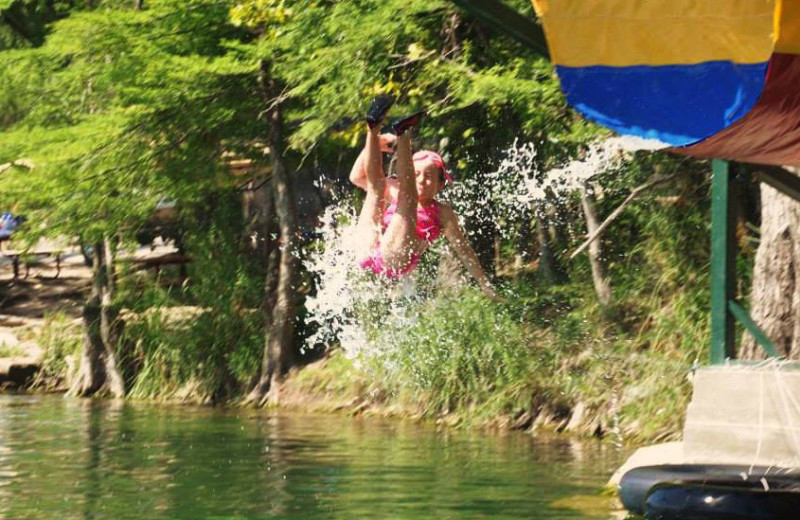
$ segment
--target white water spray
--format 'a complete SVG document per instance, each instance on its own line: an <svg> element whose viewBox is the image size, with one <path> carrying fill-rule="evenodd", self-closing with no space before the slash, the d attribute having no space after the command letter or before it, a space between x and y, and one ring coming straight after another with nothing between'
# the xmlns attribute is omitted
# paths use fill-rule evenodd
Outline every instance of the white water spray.
<svg viewBox="0 0 800 520"><path fill-rule="evenodd" d="M370 338L370 332L363 320L377 312L384 314L383 318L397 322L408 319L406 311L409 301L418 300L414 276L407 277L396 284L367 273L357 266L355 253L358 240L356 233L356 212L349 198L334 195L334 203L327 207L320 218L318 247L305 259L305 267L316 279L316 292L305 301L308 312L307 323L316 331L307 339L307 346L330 345L338 343L349 358L358 359L365 354L375 354L376 350Z"/></svg>
<svg viewBox="0 0 800 520"><path fill-rule="evenodd" d="M307 299L308 323L317 330L308 340L309 345L330 345L339 343L347 356L358 360L364 356L381 356L394 345L391 337L381 336L381 332L402 330L414 322L419 303L426 297L416 288L434 286L435 273L425 272L425 262L417 272L395 284L367 274L357 267L354 251L357 241L355 225L357 216L349 198L340 196L326 209L321 218L319 247L305 260L305 266L316 280L316 293ZM573 161L562 167L543 172L539 171L537 152L533 144L514 142L507 150L497 169L478 178L458 182L443 191L442 200L451 204L461 220L461 224L473 235L480 233L487 218L494 227L497 222L502 239L513 239L514 227L531 216L539 204L554 197L564 197L581 188L593 176L620 165L629 153L639 150L656 150L666 147L663 143L628 137L616 137L599 142L589 148L582 159ZM364 323L364 317L376 319L377 323ZM426 256L436 255L429 251ZM442 251L438 245L434 250Z"/></svg>

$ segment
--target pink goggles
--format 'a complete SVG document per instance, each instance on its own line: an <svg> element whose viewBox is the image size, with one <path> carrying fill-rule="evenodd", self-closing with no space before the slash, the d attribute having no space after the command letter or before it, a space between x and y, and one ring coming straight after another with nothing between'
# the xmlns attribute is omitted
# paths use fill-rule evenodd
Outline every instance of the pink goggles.
<svg viewBox="0 0 800 520"><path fill-rule="evenodd" d="M415 162L427 159L434 163L434 165L442 170L446 182L453 184L452 176L451 177L441 156L437 152L426 150L422 150L415 153L411 159Z"/></svg>

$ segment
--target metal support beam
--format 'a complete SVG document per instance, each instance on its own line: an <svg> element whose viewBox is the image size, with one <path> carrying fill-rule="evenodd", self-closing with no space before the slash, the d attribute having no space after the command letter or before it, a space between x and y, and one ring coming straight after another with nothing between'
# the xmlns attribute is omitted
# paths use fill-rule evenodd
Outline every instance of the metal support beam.
<svg viewBox="0 0 800 520"><path fill-rule="evenodd" d="M456 5L500 31L513 37L546 59L551 60L543 29L535 22L497 0L450 0Z"/></svg>
<svg viewBox="0 0 800 520"><path fill-rule="evenodd" d="M757 172L756 177L758 180L767 184L800 202L800 177L797 176L782 168L768 168Z"/></svg>
<svg viewBox="0 0 800 520"><path fill-rule="evenodd" d="M779 355L774 345L763 330L754 322L747 311L743 308L734 300L729 300L728 305L728 309L732 315L736 318L755 339L767 353L771 357L778 357Z"/></svg>
<svg viewBox="0 0 800 520"><path fill-rule="evenodd" d="M735 298L735 262L737 250L735 236L735 228L736 216L732 193L733 184L728 161L713 159L712 164L711 248L711 364L722 364L726 359L735 357L735 325L733 317L728 308L728 302Z"/></svg>

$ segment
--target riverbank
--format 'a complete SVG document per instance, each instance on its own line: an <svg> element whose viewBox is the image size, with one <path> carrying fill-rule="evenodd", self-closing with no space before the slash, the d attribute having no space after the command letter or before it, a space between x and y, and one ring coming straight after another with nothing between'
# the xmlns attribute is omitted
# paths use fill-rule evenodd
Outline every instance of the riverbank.
<svg viewBox="0 0 800 520"><path fill-rule="evenodd" d="M440 323L437 337L451 337L451 341L435 345L436 338L417 334L413 327L405 331L409 341L399 341L391 351L391 357L348 356L340 347L330 350L322 359L293 370L273 394L270 406L303 411L389 417L436 423L448 427L559 433L572 437L601 437L616 443L638 443L672 440L679 436L690 393L690 357L674 349L653 351L641 348L642 339L630 339L612 327L600 327L601 314L584 318L593 335L562 330L554 331L519 325L506 310L471 290L428 303L423 315L429 320L449 319L450 330ZM35 333L44 350L44 369L36 381L37 388L65 392L74 372L81 342L80 322L66 314L52 314ZM199 380L180 384L165 384L146 398L152 401L206 404L212 402ZM232 395L224 404L237 406L243 397ZM435 362L423 356L425 352L438 353ZM179 309L163 309L162 316L174 315ZM418 326L425 330L431 323L424 320ZM178 322L177 326L189 327L190 321ZM463 315L453 319L454 307Z"/></svg>
<svg viewBox="0 0 800 520"><path fill-rule="evenodd" d="M416 303L406 309L415 319L390 325L380 314L364 320L370 345L355 353L334 345L322 359L292 371L272 398L278 406L302 410L397 417L436 422L450 427L559 432L574 437L603 437L614 442L639 443L677 439L691 390L691 365L702 358L707 324L700 302L705 301L706 280L689 271L669 271L675 279L659 279L661 292L656 298L648 287L630 292L611 309L596 304L591 289L579 284L550 287L536 280L536 272L517 272L510 290L516 291L512 303L496 304L469 287L453 290ZM210 394L203 372L190 370L205 363L211 370L223 365L209 363L209 352L203 345L204 337L222 345L227 337L211 338L216 326L201 307L169 306L169 300L155 300L143 311L130 314L127 329L131 364L139 368L130 382L132 399L238 405L246 391L246 383L232 387L223 401ZM3 308L10 316L35 308L37 326L26 331L27 338L42 347L42 368L35 386L52 391L65 391L75 371L82 341L79 308L89 280L87 269L72 292L38 279L12 288L34 294ZM247 381L256 371L262 341L256 336L251 345L229 342L224 359L238 367L238 381ZM253 332L258 335L258 315L249 309L240 309L241 316L225 316L234 331L238 323L253 322Z"/></svg>
<svg viewBox="0 0 800 520"><path fill-rule="evenodd" d="M0 388L16 389L28 387L36 381L35 377L42 367L46 354L39 342L48 323L47 317L57 312L66 320L74 322L79 319L82 302L88 289L90 273L77 250L70 250L60 258L58 270L54 258L40 259L29 267L22 267L19 279L15 278L11 261L0 255Z"/></svg>
<svg viewBox="0 0 800 520"><path fill-rule="evenodd" d="M578 348L562 343L547 334L539 334L539 346L531 345L533 355L505 361L522 368L516 377L500 374L496 379L475 377L480 368L474 359L461 359L453 366L438 367L460 381L455 388L435 379L428 366L420 365L414 375L359 357L349 357L341 350L333 350L322 360L292 371L279 389L276 399L279 407L356 415L372 415L430 421L450 427L556 433L578 438L597 437L616 443L640 444L676 440L681 434L686 408L691 396L691 358L671 352L640 351L636 342L608 336L583 339ZM492 352L474 352L479 356L492 357Z"/></svg>

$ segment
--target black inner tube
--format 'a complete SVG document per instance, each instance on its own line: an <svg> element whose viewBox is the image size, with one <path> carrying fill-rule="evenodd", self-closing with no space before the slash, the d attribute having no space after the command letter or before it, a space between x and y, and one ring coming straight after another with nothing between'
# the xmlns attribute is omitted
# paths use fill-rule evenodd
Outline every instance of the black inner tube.
<svg viewBox="0 0 800 520"><path fill-rule="evenodd" d="M654 487L661 484L719 486L747 490L769 490L800 491L800 472L783 468L759 466L723 465L660 465L636 468L626 473L621 479L619 493L622 502L626 509L635 514L645 515L645 500ZM800 519L800 512L786 520Z"/></svg>
<svg viewBox="0 0 800 520"><path fill-rule="evenodd" d="M790 520L800 517L800 492L780 490L749 489L729 486L683 483L681 484L660 484L651 489L645 501L645 517L649 520L710 520L714 519L737 520Z"/></svg>

